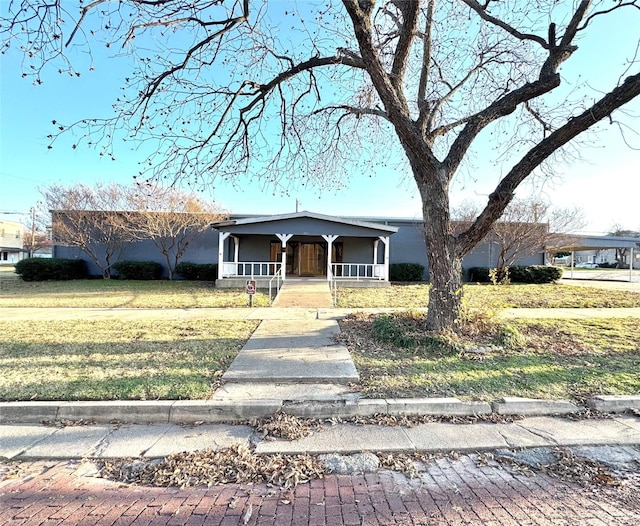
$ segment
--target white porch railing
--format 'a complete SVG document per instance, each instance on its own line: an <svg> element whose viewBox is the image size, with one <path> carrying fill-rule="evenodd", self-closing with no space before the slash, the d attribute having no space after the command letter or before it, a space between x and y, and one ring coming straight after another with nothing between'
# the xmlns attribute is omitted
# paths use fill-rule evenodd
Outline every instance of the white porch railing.
<svg viewBox="0 0 640 526"><path fill-rule="evenodd" d="M282 281L282 274L280 268L275 275L269 280L269 302L270 306L272 305L274 298L272 295L272 290L274 286L274 279L275 281L275 296L277 296L281 287Z"/></svg>
<svg viewBox="0 0 640 526"><path fill-rule="evenodd" d="M223 262L223 277L230 277L272 277L282 272L281 271L282 262Z"/></svg>
<svg viewBox="0 0 640 526"><path fill-rule="evenodd" d="M342 279L372 279L385 280L385 264L379 264L347 263L331 263L333 279L339 280Z"/></svg>

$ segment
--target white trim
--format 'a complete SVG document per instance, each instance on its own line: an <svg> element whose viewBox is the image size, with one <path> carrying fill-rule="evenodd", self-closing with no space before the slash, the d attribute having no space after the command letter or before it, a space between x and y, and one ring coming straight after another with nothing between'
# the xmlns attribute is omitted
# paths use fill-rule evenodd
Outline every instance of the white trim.
<svg viewBox="0 0 640 526"><path fill-rule="evenodd" d="M385 246L384 253L384 280L389 282L389 271L390 249L390 240L389 236L379 236L379 239L383 242Z"/></svg>
<svg viewBox="0 0 640 526"><path fill-rule="evenodd" d="M230 236L230 232L225 232L219 231L218 248L218 279L222 279L224 276L224 243L226 239Z"/></svg>
<svg viewBox="0 0 640 526"><path fill-rule="evenodd" d="M326 241L328 245L327 252L327 280L331 282L332 276L332 248L333 242L340 236L338 235L328 234L330 235L322 235L322 238Z"/></svg>
<svg viewBox="0 0 640 526"><path fill-rule="evenodd" d="M282 245L281 250L281 277L284 282L286 279L286 273L287 251L287 242L294 234L280 234L276 233L275 234L281 242Z"/></svg>

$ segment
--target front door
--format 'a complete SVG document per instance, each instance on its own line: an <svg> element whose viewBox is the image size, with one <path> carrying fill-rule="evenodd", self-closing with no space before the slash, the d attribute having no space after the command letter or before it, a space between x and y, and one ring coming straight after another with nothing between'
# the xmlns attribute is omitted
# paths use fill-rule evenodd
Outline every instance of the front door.
<svg viewBox="0 0 640 526"><path fill-rule="evenodd" d="M299 263L298 275L302 277L322 276L326 275L326 266L327 262L326 257L326 246L322 243L298 243L299 256L297 259Z"/></svg>

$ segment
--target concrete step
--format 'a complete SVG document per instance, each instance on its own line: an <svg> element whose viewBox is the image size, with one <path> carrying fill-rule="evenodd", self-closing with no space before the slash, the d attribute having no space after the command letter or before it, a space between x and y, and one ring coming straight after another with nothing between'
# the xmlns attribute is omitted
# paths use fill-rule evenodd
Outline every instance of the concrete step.
<svg viewBox="0 0 640 526"><path fill-rule="evenodd" d="M231 400L240 402L258 400L277 400L283 402L293 401L297 402L306 401L337 401L344 400L355 402L360 398L360 394L347 385L328 383L317 384L315 383L297 384L266 382L257 383L253 382L249 383L245 382L240 383L233 382L225 384L215 391L210 401L224 401Z"/></svg>

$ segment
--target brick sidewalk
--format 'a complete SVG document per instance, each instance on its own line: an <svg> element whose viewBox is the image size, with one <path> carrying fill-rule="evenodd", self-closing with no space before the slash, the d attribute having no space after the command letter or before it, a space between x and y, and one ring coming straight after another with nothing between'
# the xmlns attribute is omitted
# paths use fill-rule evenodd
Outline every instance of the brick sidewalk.
<svg viewBox="0 0 640 526"><path fill-rule="evenodd" d="M19 473L12 478L1 479L14 465L0 465L0 523L7 526L66 525L168 525L327 525L443 525L476 524L486 526L511 525L640 525L640 510L622 505L615 495L615 489L586 489L542 475L527 475L499 465L478 467L472 456L462 456L457 460L443 458L432 462L419 479L409 479L401 473L389 472L357 476L330 476L301 485L292 490L284 490L264 484L246 485L232 484L208 488L152 488L126 485L89 476L85 466L77 462L42 462L21 464Z"/></svg>

